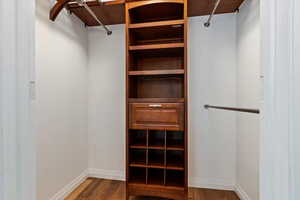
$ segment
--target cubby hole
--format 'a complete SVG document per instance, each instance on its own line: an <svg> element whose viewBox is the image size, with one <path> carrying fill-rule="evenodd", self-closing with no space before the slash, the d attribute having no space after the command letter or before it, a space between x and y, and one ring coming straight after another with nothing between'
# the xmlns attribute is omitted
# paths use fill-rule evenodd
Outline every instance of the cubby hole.
<svg viewBox="0 0 300 200"><path fill-rule="evenodd" d="M129 156L130 164L137 165L146 165L146 150L142 149L130 149Z"/></svg>
<svg viewBox="0 0 300 200"><path fill-rule="evenodd" d="M184 169L184 151L170 150L168 150L167 153L167 167L169 168L180 169Z"/></svg>
<svg viewBox="0 0 300 200"><path fill-rule="evenodd" d="M155 3L153 4L145 5L134 8L129 10L130 23L133 24L138 23L142 23L159 21L170 20L174 20L183 19L184 17L184 5L179 3Z"/></svg>
<svg viewBox="0 0 300 200"><path fill-rule="evenodd" d="M130 183L141 184L146 184L146 168L132 167L130 167L129 170L129 181Z"/></svg>
<svg viewBox="0 0 300 200"><path fill-rule="evenodd" d="M162 169L149 168L148 171L148 178L147 183L151 185L164 185L164 170Z"/></svg>
<svg viewBox="0 0 300 200"><path fill-rule="evenodd" d="M131 29L129 30L130 34L130 45L141 45L156 44L177 43L183 43L184 41L184 26L181 24L177 25L164 26L154 27L149 27L145 28Z"/></svg>
<svg viewBox="0 0 300 200"><path fill-rule="evenodd" d="M166 184L167 186L184 187L184 171L171 170L167 170L166 173Z"/></svg>
<svg viewBox="0 0 300 200"><path fill-rule="evenodd" d="M150 129L148 138L149 140L148 142L149 148L164 148L165 146L165 131L155 130L151 130Z"/></svg>
<svg viewBox="0 0 300 200"><path fill-rule="evenodd" d="M183 98L184 96L184 76L182 75L161 75L159 76L140 76L130 77L129 80L129 98Z"/></svg>
<svg viewBox="0 0 300 200"><path fill-rule="evenodd" d="M164 150L150 149L148 151L148 166L153 167L164 167L165 165L165 152Z"/></svg>
<svg viewBox="0 0 300 200"><path fill-rule="evenodd" d="M184 48L171 48L167 49L158 49L150 50L134 51L130 51L129 54L129 71L140 71L161 70L173 70L184 69Z"/></svg>
<svg viewBox="0 0 300 200"><path fill-rule="evenodd" d="M134 147L142 147L147 145L147 131L145 130L130 130L129 133L129 145Z"/></svg>
<svg viewBox="0 0 300 200"><path fill-rule="evenodd" d="M182 131L168 131L167 134L167 140L166 145L167 143L167 148L182 149L184 149L184 132Z"/></svg>

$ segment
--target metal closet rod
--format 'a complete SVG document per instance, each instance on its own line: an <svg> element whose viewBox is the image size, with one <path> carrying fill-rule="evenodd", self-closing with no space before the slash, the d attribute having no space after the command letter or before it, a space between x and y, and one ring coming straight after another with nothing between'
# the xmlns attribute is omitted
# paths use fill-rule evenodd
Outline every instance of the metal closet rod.
<svg viewBox="0 0 300 200"><path fill-rule="evenodd" d="M252 113L259 114L260 112L260 110L258 109L254 109L242 108L230 107L216 106L208 105L204 105L204 108L207 109L211 108L216 109L226 110L233 111L241 112Z"/></svg>
<svg viewBox="0 0 300 200"><path fill-rule="evenodd" d="M107 35L111 35L112 33L112 32L109 28L105 27L107 26L101 22L96 15L87 4L84 0L76 0L76 1L78 4L83 6L90 14L99 24L100 25L104 28L107 33Z"/></svg>
<svg viewBox="0 0 300 200"><path fill-rule="evenodd" d="M210 16L209 17L208 21L205 23L204 24L205 27L209 27L211 23L211 21L219 5L221 1L222 0L217 0L215 4L214 8Z"/></svg>

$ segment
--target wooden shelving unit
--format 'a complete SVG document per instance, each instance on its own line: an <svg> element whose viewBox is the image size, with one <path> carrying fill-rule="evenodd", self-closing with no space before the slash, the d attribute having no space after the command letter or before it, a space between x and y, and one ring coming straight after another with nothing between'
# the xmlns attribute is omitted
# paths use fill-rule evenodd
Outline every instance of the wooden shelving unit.
<svg viewBox="0 0 300 200"><path fill-rule="evenodd" d="M125 7L127 48L127 126L127 152L126 171L127 199L131 196L153 196L177 200L187 200L188 173L187 158L187 135L187 56L187 0L148 0L127 2Z"/></svg>

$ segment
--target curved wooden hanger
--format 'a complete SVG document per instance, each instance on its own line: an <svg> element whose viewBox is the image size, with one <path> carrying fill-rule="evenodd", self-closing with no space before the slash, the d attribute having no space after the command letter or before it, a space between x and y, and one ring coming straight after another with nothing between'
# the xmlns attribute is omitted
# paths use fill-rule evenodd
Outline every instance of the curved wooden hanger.
<svg viewBox="0 0 300 200"><path fill-rule="evenodd" d="M56 4L54 6L50 11L50 20L55 21L58 15L65 6L71 1L73 0L58 0Z"/></svg>

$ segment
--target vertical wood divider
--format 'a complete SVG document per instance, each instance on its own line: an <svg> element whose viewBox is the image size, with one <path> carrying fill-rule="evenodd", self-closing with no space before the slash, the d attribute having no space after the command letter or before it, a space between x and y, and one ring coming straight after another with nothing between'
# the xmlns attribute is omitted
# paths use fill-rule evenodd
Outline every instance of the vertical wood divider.
<svg viewBox="0 0 300 200"><path fill-rule="evenodd" d="M146 148L147 146L146 153L146 166L148 166L149 162L149 129L147 129L146 135L147 133L146 138ZM148 184L148 167L146 167L146 184Z"/></svg>
<svg viewBox="0 0 300 200"><path fill-rule="evenodd" d="M167 174L167 168L166 170L167 164L167 131L165 128L164 132L165 136L164 153L164 168L165 166L164 173L164 185L166 185L166 174L167 176L166 172Z"/></svg>

